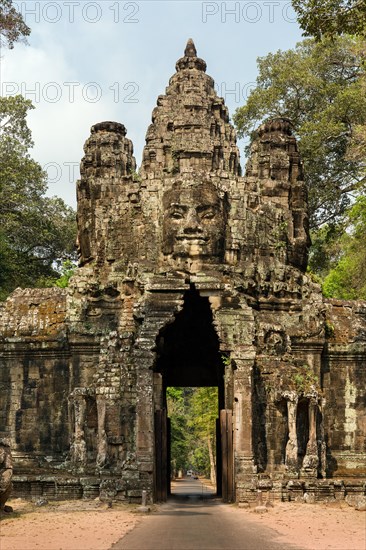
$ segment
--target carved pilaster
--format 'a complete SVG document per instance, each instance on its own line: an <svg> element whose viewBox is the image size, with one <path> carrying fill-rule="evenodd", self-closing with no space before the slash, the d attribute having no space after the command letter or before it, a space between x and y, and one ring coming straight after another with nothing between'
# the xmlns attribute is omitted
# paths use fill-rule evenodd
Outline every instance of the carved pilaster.
<svg viewBox="0 0 366 550"><path fill-rule="evenodd" d="M101 469L106 465L108 457L108 449L107 436L105 428L106 408L106 402L105 398L101 396L97 396L97 417L98 421L97 444L97 453L96 464L97 468Z"/></svg>
<svg viewBox="0 0 366 550"><path fill-rule="evenodd" d="M290 474L298 474L298 451L297 432L296 425L297 415L298 395L294 392L287 392L284 396L287 400L288 424L288 441L286 446L285 459L286 468Z"/></svg>
<svg viewBox="0 0 366 550"><path fill-rule="evenodd" d="M253 368L251 365L239 364L238 368L235 372L234 385L234 431L235 467L236 473L240 480L241 474L253 474L256 470L254 463L254 457L252 439L252 402L253 380Z"/></svg>
<svg viewBox="0 0 366 550"><path fill-rule="evenodd" d="M306 455L305 455L302 467L302 474L310 475L316 477L319 464L318 448L317 435L317 424L318 404L316 396L309 399L309 438L306 449Z"/></svg>
<svg viewBox="0 0 366 550"><path fill-rule="evenodd" d="M74 421L74 428L73 441L71 447L71 458L73 463L77 470L82 470L86 464L86 449L85 432L86 410L86 390L83 388L76 388L71 397L73 405Z"/></svg>

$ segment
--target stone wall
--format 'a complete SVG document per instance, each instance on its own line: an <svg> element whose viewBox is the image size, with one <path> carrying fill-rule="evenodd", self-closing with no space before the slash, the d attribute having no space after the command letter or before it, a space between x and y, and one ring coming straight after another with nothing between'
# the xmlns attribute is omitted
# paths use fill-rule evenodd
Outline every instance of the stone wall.
<svg viewBox="0 0 366 550"><path fill-rule="evenodd" d="M37 471L53 463L58 464L64 460L69 444L68 396L70 383L69 362L70 353L65 322L66 310L66 294L64 290L54 288L50 289L17 289L2 306L0 312L1 335L0 406L1 430L5 429L11 438L13 455L17 466L17 471L33 469Z"/></svg>
<svg viewBox="0 0 366 550"><path fill-rule="evenodd" d="M323 364L323 385L325 397L324 420L326 428L328 453L327 461L328 475L341 477L347 475L365 476L365 464L363 456L366 446L366 372L365 349L366 325L366 302L344 302L330 299L327 303L327 325L328 335Z"/></svg>

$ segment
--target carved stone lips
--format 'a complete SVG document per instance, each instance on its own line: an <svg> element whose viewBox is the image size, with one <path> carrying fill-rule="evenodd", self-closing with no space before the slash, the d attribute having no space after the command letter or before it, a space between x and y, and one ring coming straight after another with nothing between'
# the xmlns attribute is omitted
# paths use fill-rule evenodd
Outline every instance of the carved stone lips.
<svg viewBox="0 0 366 550"><path fill-rule="evenodd" d="M183 241L195 242L201 244L205 244L207 243L209 239L206 237L194 235L183 235L181 236L176 236L176 240Z"/></svg>

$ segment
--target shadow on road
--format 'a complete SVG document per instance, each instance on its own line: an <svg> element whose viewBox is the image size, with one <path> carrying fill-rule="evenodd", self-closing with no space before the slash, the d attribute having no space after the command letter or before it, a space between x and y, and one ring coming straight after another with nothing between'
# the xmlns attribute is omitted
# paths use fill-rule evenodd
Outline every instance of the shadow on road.
<svg viewBox="0 0 366 550"><path fill-rule="evenodd" d="M177 502L188 502L212 500L218 499L215 489L206 483L198 479L198 480L188 477L182 479L171 481L171 494L169 497L169 501L173 500Z"/></svg>

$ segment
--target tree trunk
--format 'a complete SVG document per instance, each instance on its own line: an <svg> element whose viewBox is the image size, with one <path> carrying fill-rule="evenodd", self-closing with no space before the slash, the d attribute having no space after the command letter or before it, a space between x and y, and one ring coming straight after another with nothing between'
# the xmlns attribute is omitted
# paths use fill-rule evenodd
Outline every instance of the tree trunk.
<svg viewBox="0 0 366 550"><path fill-rule="evenodd" d="M212 442L210 437L208 437L207 440L209 454L210 464L210 479L212 483L216 485L216 468L215 455L214 455Z"/></svg>

